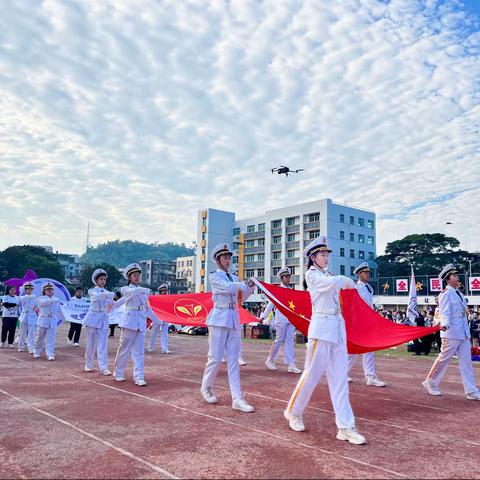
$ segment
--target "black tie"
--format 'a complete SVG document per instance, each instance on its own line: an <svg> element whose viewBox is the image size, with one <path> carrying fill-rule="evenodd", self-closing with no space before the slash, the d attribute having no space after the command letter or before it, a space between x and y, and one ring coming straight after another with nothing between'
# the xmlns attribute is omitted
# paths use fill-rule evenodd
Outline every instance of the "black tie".
<svg viewBox="0 0 480 480"><path fill-rule="evenodd" d="M457 290L455 290L460 299L461 299L461 300L463 304L463 298L461 293Z"/></svg>
<svg viewBox="0 0 480 480"><path fill-rule="evenodd" d="M233 279L230 273L228 272L226 272L226 274L230 282L233 282Z"/></svg>
<svg viewBox="0 0 480 480"><path fill-rule="evenodd" d="M366 286L370 294L374 293L373 292L373 288L370 286L371 285L367 283Z"/></svg>

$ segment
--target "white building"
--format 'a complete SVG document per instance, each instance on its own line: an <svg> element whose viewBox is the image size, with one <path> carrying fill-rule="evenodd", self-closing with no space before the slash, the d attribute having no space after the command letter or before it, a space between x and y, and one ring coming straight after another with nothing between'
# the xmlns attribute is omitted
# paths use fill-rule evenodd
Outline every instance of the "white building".
<svg viewBox="0 0 480 480"><path fill-rule="evenodd" d="M176 276L177 280L182 279L186 281L186 287L188 292L195 292L195 278L196 256L188 256L186 257L178 257L176 260Z"/></svg>
<svg viewBox="0 0 480 480"><path fill-rule="evenodd" d="M197 292L209 291L208 273L215 270L216 266L211 259L211 251L218 243L227 242L234 248L233 268L242 279L254 276L269 283L280 283L276 275L282 266L287 266L293 270L292 281L297 289L302 288L306 263L303 254L304 247L320 234L325 235L332 251L329 268L333 273L353 276L353 270L360 263L368 261L372 270L372 278L376 277L376 218L374 212L337 203L329 199L324 199L269 211L260 216L237 220L234 213L212 209L201 210L198 214L197 243L197 268L195 284ZM250 301L260 301L260 296L253 296Z"/></svg>

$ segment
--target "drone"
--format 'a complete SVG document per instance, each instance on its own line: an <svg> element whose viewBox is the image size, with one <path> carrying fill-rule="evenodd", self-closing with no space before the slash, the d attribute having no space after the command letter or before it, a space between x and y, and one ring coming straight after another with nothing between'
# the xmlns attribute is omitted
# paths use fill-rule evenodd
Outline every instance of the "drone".
<svg viewBox="0 0 480 480"><path fill-rule="evenodd" d="M281 174L285 174L287 178L289 174L290 173L298 173L302 171L304 171L304 169L290 170L290 168L286 166L280 166L271 169L272 174L274 173Z"/></svg>

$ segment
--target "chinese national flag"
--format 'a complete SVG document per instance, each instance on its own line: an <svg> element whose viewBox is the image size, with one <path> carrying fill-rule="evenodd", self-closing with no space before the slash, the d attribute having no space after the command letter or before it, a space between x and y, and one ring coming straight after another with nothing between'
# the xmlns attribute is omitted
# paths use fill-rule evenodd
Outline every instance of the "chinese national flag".
<svg viewBox="0 0 480 480"><path fill-rule="evenodd" d="M416 327L397 324L390 321L378 314L366 304L355 289L342 290L340 298L342 309L342 313L346 326L348 352L352 354L359 354L384 349L405 343L411 340L434 333L440 329L439 327ZM284 314L295 327L307 337L311 314L311 300L308 292L288 289L255 280L255 283L259 286L280 312Z"/></svg>
<svg viewBox="0 0 480 480"><path fill-rule="evenodd" d="M170 323L188 326L206 326L206 320L209 313L213 307L212 294L211 293L200 293L167 295L149 295L149 301L150 305L155 314L163 321ZM245 324L258 321L259 320L243 308L239 308L240 324Z"/></svg>

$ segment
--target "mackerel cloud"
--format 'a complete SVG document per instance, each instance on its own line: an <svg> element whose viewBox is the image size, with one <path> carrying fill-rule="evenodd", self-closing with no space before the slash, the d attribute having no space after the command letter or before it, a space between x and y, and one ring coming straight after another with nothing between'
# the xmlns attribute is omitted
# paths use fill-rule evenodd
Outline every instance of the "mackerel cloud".
<svg viewBox="0 0 480 480"><path fill-rule="evenodd" d="M466 249L480 250L478 235L480 167L480 46L478 19L468 16L457 3L428 0L283 1L139 1L103 2L13 1L4 1L0 18L0 160L2 176L0 223L3 227L0 248L23 243L48 244L62 251L83 252L87 220L91 222L93 244L115 238L192 243L196 235L196 211L204 206L235 211L239 217L254 216L270 209L327 197L376 211L378 219L378 250L380 254L386 243L409 233L440 231L458 237ZM306 171L288 179L270 174L270 168L281 164Z"/></svg>

